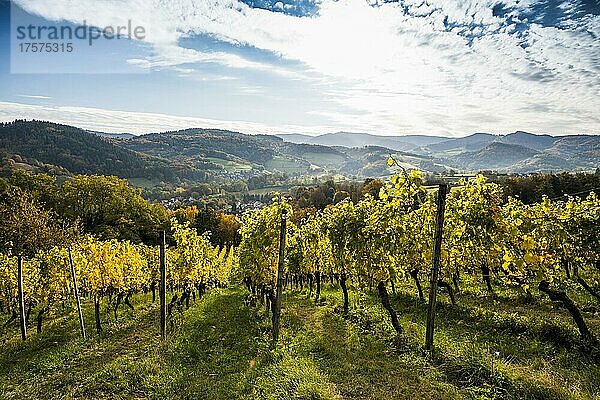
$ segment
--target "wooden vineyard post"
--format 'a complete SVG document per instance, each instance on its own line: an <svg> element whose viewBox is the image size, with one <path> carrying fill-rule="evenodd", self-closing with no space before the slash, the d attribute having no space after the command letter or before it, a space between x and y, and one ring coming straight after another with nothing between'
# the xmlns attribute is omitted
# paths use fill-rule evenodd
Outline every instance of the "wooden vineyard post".
<svg viewBox="0 0 600 400"><path fill-rule="evenodd" d="M17 275L18 283L18 296L19 304L20 320L20 324L22 340L26 341L27 333L27 329L25 315L24 297L23 284L23 259L20 254L18 257L18 271Z"/></svg>
<svg viewBox="0 0 600 400"><path fill-rule="evenodd" d="M165 231L161 231L160 254L160 288L159 292L160 300L160 330L161 338L165 340L166 334L166 239L166 235Z"/></svg>
<svg viewBox="0 0 600 400"><path fill-rule="evenodd" d="M68 253L71 272L74 290L74 294L76 299L78 314L81 333L83 339L86 339L86 335L84 321L81 304L79 292L77 283L76 274L75 268L73 260L71 247L68 247Z"/></svg>
<svg viewBox="0 0 600 400"><path fill-rule="evenodd" d="M437 286L440 264L443 227L444 222L445 202L448 188L447 184L440 184L438 193L437 202L436 223L435 230L433 254L433 261L430 285L429 299L426 332L426 342L425 346L427 350L430 350L433 345L434 327L435 311L436 306Z"/></svg>
<svg viewBox="0 0 600 400"><path fill-rule="evenodd" d="M282 210L281 220L279 248L278 267L276 282L276 289L275 304L273 310L272 332L273 338L273 343L276 344L278 340L279 333L280 319L282 300L282 291L284 268L286 237L286 230L287 210Z"/></svg>

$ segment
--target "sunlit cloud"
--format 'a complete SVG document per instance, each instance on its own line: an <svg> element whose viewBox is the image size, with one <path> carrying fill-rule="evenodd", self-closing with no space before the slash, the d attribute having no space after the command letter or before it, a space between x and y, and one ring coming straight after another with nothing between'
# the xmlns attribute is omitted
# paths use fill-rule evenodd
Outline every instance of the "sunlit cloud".
<svg viewBox="0 0 600 400"><path fill-rule="evenodd" d="M194 64L218 64L225 70L252 70L323 86L323 93L334 107L312 112L330 119L332 125L389 134L411 133L461 135L484 130L500 134L520 129L548 133L600 133L597 111L600 105L600 11L590 12L583 1L508 1L445 0L386 2L358 0L324 0L318 3L317 11L305 16L286 13L286 6L293 7L294 1L274 3L272 10L253 8L237 0L194 1L190 0L130 0L103 2L88 0L18 0L24 9L52 19L63 19L100 25L117 24L122 16L135 16L136 21L149 27L147 41L152 45L153 54L143 59L128 60L134 64L148 69L179 68L182 78L193 75ZM182 46L182 38L210 37L229 45L231 49L199 50ZM236 45L252 48L273 54L273 61L237 54Z"/></svg>

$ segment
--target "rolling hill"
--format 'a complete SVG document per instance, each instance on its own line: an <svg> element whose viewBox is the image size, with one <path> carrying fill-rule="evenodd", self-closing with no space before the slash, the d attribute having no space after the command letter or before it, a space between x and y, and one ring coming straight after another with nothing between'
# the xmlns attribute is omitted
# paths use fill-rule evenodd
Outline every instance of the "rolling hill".
<svg viewBox="0 0 600 400"><path fill-rule="evenodd" d="M314 136L299 134L282 134L277 136L288 142L304 144L314 144L328 146L357 147L372 146L384 147L390 149L400 151L408 151L413 150L421 146L425 146L447 140L449 138L438 136L415 135L397 136L382 136L365 133L343 132L337 132L335 133L330 133Z"/></svg>
<svg viewBox="0 0 600 400"><path fill-rule="evenodd" d="M57 175L68 174L99 174L114 175L126 178L147 178L155 180L173 180L176 176L176 172L169 163L153 157L132 151L116 145L94 134L75 127L47 122L17 120L10 123L0 124L0 154L3 160L3 167L13 163L20 163L20 167L52 173Z"/></svg>
<svg viewBox="0 0 600 400"><path fill-rule="evenodd" d="M539 152L524 146L513 144L499 142L492 142L478 151L470 152L465 152L452 157L450 164L460 166L464 169L471 170L503 170L508 169L515 164L532 158L538 155Z"/></svg>
<svg viewBox="0 0 600 400"><path fill-rule="evenodd" d="M442 155L445 153L454 154L469 151L475 151L480 150L496 139L494 135L487 133L476 133L462 138L448 139L438 143L434 143L426 146L421 150L432 154Z"/></svg>
<svg viewBox="0 0 600 400"><path fill-rule="evenodd" d="M522 131L518 131L513 133L500 137L500 142L514 145L518 145L532 149L542 151L552 147L557 140L557 138L549 135L536 135Z"/></svg>
<svg viewBox="0 0 600 400"><path fill-rule="evenodd" d="M426 170L445 171L446 167L427 155L397 152L384 147L372 146L353 148L291 143L273 135L250 135L224 130L198 128L136 136L124 134L106 134L48 122L20 120L0 126L0 152L4 161L4 173L13 168L24 168L59 175L84 174L99 174L114 175L124 178L142 178L151 184L188 182L223 182L248 179L266 173L280 173L293 177L301 177L342 174L359 178L387 176L390 172L385 162L391 153L408 168L420 168Z"/></svg>
<svg viewBox="0 0 600 400"><path fill-rule="evenodd" d="M438 171L440 164L459 171L472 172L483 170L493 170L517 173L547 172L595 169L600 163L600 135L577 135L561 136L539 135L521 131L517 131L506 135L495 135L482 132L459 138L448 138L440 136L402 136L394 137L342 132L313 136L297 134L287 135L278 135L286 141L298 143L319 143L348 148L357 147L385 147L398 151L408 151L412 156L426 157L415 164L427 171ZM353 163L361 162L358 156ZM435 165L427 165L426 159Z"/></svg>
<svg viewBox="0 0 600 400"><path fill-rule="evenodd" d="M285 138L269 135L251 135L224 130L198 128L136 136L125 134L106 134L48 122L19 120L0 125L0 153L3 159L2 169L26 168L59 175L80 174L105 174L128 178L142 178L150 184L189 182L227 182L245 180L262 174L277 173L291 177L312 177L342 175L358 179L389 176L393 171L388 168L386 162L391 153L404 169L416 168L429 172L447 173L450 169L465 172L492 170L520 173L592 170L600 166L600 136L578 135L555 137L547 135L536 135L521 131L505 135L478 133L462 138L415 136L390 137L342 132L314 137L303 135L280 135ZM332 144L296 143L300 141L318 141Z"/></svg>
<svg viewBox="0 0 600 400"><path fill-rule="evenodd" d="M455 168L468 171L487 170L495 170L503 172L523 173L583 170L592 170L600 166L600 136L588 135L575 135L556 137L548 135L536 135L525 132L519 131L506 135L475 134L464 138L454 139L425 147L422 152L444 160Z"/></svg>
<svg viewBox="0 0 600 400"><path fill-rule="evenodd" d="M189 129L180 131L150 134L114 142L119 145L138 152L167 159L179 165L187 165L200 169L211 169L226 174L244 177L263 171L284 173L293 176L313 176L323 174L341 174L359 177L373 177L390 175L386 163L391 152L410 168L419 168L426 165L439 171L445 170L445 166L436 164L430 156L395 151L385 147L376 146L354 147L330 146L289 142L275 136L265 135L247 135L237 132L209 129Z"/></svg>

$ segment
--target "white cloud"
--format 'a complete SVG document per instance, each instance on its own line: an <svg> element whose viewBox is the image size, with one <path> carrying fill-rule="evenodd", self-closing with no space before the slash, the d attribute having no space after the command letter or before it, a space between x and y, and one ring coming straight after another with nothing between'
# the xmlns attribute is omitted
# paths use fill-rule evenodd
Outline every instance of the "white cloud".
<svg viewBox="0 0 600 400"><path fill-rule="evenodd" d="M587 16L576 23L565 21L560 29L520 20L520 12L532 11L540 2L532 0L504 2L505 7L517 10L511 12L512 24L504 17L495 17L491 10L498 1L486 0L409 0L372 7L364 0L324 0L316 17L296 17L253 8L235 0L116 0L99 2L94 0L19 0L25 9L53 19L67 18L75 23L84 20L100 26L123 23L119 19L132 17L135 21L148 27L148 40L153 46L155 54L147 59L129 61L150 68L162 68L194 63L216 63L229 68L261 70L293 79L305 79L304 74L278 65L250 60L235 54L220 51L210 52L184 48L178 45L180 39L195 34L205 34L235 45L248 45L303 64L307 73L325 75L338 90L326 90L330 99L337 103L338 110L314 111L340 126L346 126L350 120L356 130L372 129L382 133L426 133L466 134L475 131L505 132L520 129L557 133L598 132L600 128L596 115L600 104L600 16ZM523 32L516 32L518 22L527 26ZM572 13L573 4L565 2L564 9ZM558 126L568 131L555 132Z"/></svg>
<svg viewBox="0 0 600 400"><path fill-rule="evenodd" d="M52 99L52 97L40 95L33 95L19 94L16 96L20 97L34 99L44 99L42 100L48 99Z"/></svg>
<svg viewBox="0 0 600 400"><path fill-rule="evenodd" d="M97 108L64 106L56 107L7 102L0 102L0 122L8 122L18 119L33 119L50 121L86 129L110 133L122 133L141 134L191 128L206 128L223 129L252 134L307 133L314 134L332 131L332 126L308 126L285 125L271 126L254 122L240 121L225 121L212 119L170 115L165 114L111 110Z"/></svg>

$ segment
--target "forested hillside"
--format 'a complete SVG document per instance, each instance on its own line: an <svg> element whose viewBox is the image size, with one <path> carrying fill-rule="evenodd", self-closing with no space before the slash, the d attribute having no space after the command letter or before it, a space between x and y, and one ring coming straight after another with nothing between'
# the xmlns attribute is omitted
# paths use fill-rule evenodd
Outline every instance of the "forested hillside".
<svg viewBox="0 0 600 400"><path fill-rule="evenodd" d="M392 150L380 147L351 148L289 143L277 137L268 135L247 135L237 132L209 129L188 129L174 132L154 133L136 137L129 135L109 135L49 122L19 121L3 124L0 129L0 147L5 175L13 168L23 168L60 175L84 173L114 175L121 177L143 179L150 187L162 181L173 184L184 182L193 183L246 181L266 174L282 174L293 177L314 177L340 174L345 176L368 177L388 176L386 160ZM446 167L428 156L396 152L395 157L404 162L405 166L433 171L445 171Z"/></svg>
<svg viewBox="0 0 600 400"><path fill-rule="evenodd" d="M263 135L247 135L236 132L207 129L189 129L180 131L150 134L115 142L117 144L136 151L171 160L173 162L211 171L215 175L223 177L248 177L264 171L285 173L291 176L318 176L324 174L342 174L346 176L369 177L388 176L386 163L388 156L393 153L408 166L430 171L446 171L445 167L428 156L399 152L384 147L366 146L351 148L338 146L334 147L314 144L300 144L287 142L277 136Z"/></svg>
<svg viewBox="0 0 600 400"><path fill-rule="evenodd" d="M2 157L1 174L8 177L15 169L25 169L63 177L78 174L94 174L113 175L124 178L145 190L145 196L154 199L168 199L180 193L244 193L265 188L286 189L321 181L345 179L358 181L371 178L386 178L398 170L387 167L387 160L391 154L400 167L406 169L418 169L432 175L451 175L456 172L469 174L481 170L504 173L517 172L594 170L600 161L600 142L598 137L584 135L557 137L520 132L503 136L480 133L463 138L443 140L438 137L428 141L422 136L405 136L415 141L410 152L370 145L361 147L333 146L289 142L275 136L265 135L247 135L242 133L215 129L192 129L135 136L123 134L107 135L49 122L21 120L0 125L0 153ZM372 139L373 135L351 134L329 136L329 138L350 137L361 143Z"/></svg>
<svg viewBox="0 0 600 400"><path fill-rule="evenodd" d="M125 149L84 130L70 126L38 121L24 121L18 120L11 123L0 124L0 151L2 155L4 167L10 167L11 163L18 162L32 168L39 168L43 171L76 174L96 174L115 175L120 177L143 178L162 180L171 180L175 178L175 170L167 163L148 156Z"/></svg>

